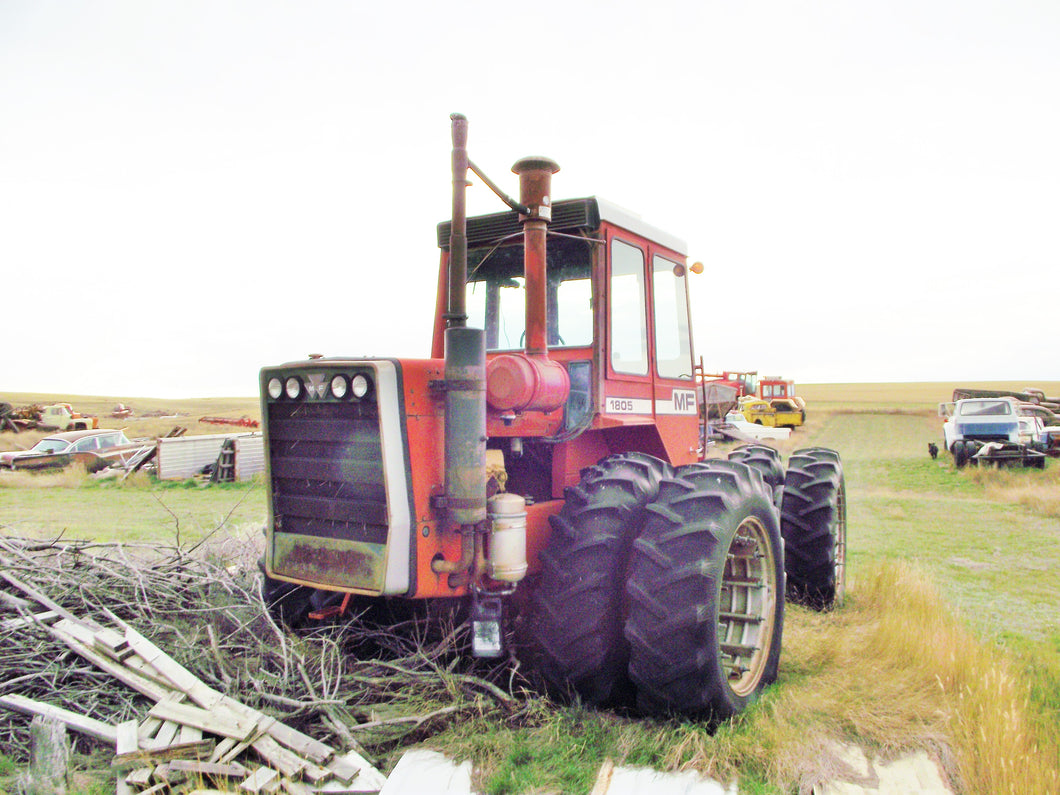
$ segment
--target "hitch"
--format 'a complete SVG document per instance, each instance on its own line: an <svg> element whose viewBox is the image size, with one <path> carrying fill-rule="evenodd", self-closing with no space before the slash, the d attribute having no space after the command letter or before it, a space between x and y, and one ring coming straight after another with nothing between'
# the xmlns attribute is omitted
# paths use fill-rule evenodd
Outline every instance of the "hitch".
<svg viewBox="0 0 1060 795"><path fill-rule="evenodd" d="M351 593L346 592L340 605L332 605L309 613L308 618L315 620L322 620L344 616L349 606L351 599Z"/></svg>

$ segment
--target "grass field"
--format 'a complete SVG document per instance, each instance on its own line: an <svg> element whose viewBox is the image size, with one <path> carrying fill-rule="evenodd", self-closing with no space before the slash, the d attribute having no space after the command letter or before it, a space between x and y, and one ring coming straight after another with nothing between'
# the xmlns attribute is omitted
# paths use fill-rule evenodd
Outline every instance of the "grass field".
<svg viewBox="0 0 1060 795"><path fill-rule="evenodd" d="M1060 792L1060 753L1055 735L1060 722L1060 632L1055 615L1060 599L1060 461L1050 460L1045 471L956 470L946 455L930 460L926 444L941 437L935 404L949 399L953 384L806 385L809 421L780 447L785 454L799 447L824 444L841 452L847 481L849 513L849 595L845 607L823 615L792 607L787 615L780 680L754 708L717 731L680 721L648 721L534 700L515 722L466 718L409 738L475 761L483 791L494 793L537 791L589 792L598 766L608 757L619 763L703 771L724 780L739 778L742 793L794 792L836 765L831 742L852 742L887 756L924 748L938 759L963 793ZM182 540L192 541L220 527L247 527L264 519L264 491L260 483L226 487L164 486L142 479L123 487L52 475L57 485L0 477L0 533L49 537L61 532L86 538L172 541L178 525ZM410 695L410 713L432 709ZM256 410L232 404L233 417ZM1060 393L1055 384L1035 384L1050 394Z"/></svg>

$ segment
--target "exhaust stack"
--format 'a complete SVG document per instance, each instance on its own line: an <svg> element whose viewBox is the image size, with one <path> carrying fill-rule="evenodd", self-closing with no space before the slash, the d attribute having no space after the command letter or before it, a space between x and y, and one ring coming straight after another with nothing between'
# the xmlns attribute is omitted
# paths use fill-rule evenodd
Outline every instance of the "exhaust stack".
<svg viewBox="0 0 1060 795"><path fill-rule="evenodd" d="M453 215L451 231L445 339L445 481L446 503L452 520L463 527L479 525L486 521L486 409L485 388L486 380L484 331L467 327L465 288L467 268L466 196L468 161L467 148L467 118L460 114L452 114Z"/></svg>
<svg viewBox="0 0 1060 795"><path fill-rule="evenodd" d="M487 400L492 408L502 411L554 411L565 403L569 394L569 380L565 368L548 357L547 319L547 259L546 238L548 225L551 220L551 176L560 169L555 161L542 157L527 157L516 162L511 170L520 178L520 202L527 211L520 214L524 232L525 326L525 346L523 354L508 354L496 357L490 362L487 374Z"/></svg>

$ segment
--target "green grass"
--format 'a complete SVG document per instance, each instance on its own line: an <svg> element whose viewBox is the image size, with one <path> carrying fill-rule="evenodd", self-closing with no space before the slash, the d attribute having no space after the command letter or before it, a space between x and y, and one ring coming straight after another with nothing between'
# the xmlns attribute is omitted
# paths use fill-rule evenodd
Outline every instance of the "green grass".
<svg viewBox="0 0 1060 795"><path fill-rule="evenodd" d="M930 459L925 448L940 420L915 414L838 414L830 416L815 433L811 443L835 447L843 456L849 495L851 577L856 580L860 565L874 560L909 560L928 573L944 595L986 636L1025 648L1042 640L1055 622L1055 605L1060 603L1060 535L1054 518L1005 501L1005 493L1030 488L1045 493L1057 489L1056 469L1060 462L1050 462L1048 470L981 471L957 470L944 452L935 460Z"/></svg>
<svg viewBox="0 0 1060 795"><path fill-rule="evenodd" d="M72 795L107 795L114 792L115 776L108 768L108 760L99 754L87 755L74 752L71 757L72 779L69 791ZM25 791L19 781L22 774L18 763L5 755L0 755L0 795L22 795Z"/></svg>
<svg viewBox="0 0 1060 795"><path fill-rule="evenodd" d="M231 484L200 484L196 481L154 482L142 477L125 485L115 481L80 480L72 486L50 487L13 487L6 476L0 478L0 530L9 535L46 538L90 539L105 542L177 542L194 542L223 525L228 531L263 526L265 520L264 483L260 480ZM43 477L29 474L32 479Z"/></svg>

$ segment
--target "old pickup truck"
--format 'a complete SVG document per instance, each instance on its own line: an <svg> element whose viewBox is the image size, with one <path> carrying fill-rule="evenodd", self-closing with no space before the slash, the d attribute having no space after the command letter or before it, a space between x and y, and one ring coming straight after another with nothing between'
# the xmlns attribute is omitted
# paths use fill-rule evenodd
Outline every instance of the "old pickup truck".
<svg viewBox="0 0 1060 795"><path fill-rule="evenodd" d="M770 401L759 399L746 399L741 403L740 411L749 423L771 427L784 427L792 429L803 424L805 419L805 412L794 400L785 398L776 398Z"/></svg>
<svg viewBox="0 0 1060 795"><path fill-rule="evenodd" d="M955 465L960 468L969 463L1021 463L1025 466L1045 467L1046 454L1028 440L1026 429L1022 437L1018 400L1011 397L984 397L963 399L939 405L939 415L945 418L943 425L944 444L953 456Z"/></svg>
<svg viewBox="0 0 1060 795"><path fill-rule="evenodd" d="M70 403L60 403L43 407L38 422L38 427L45 429L55 429L60 431L73 430L84 430L97 429L99 425L98 418L84 415L74 411Z"/></svg>

